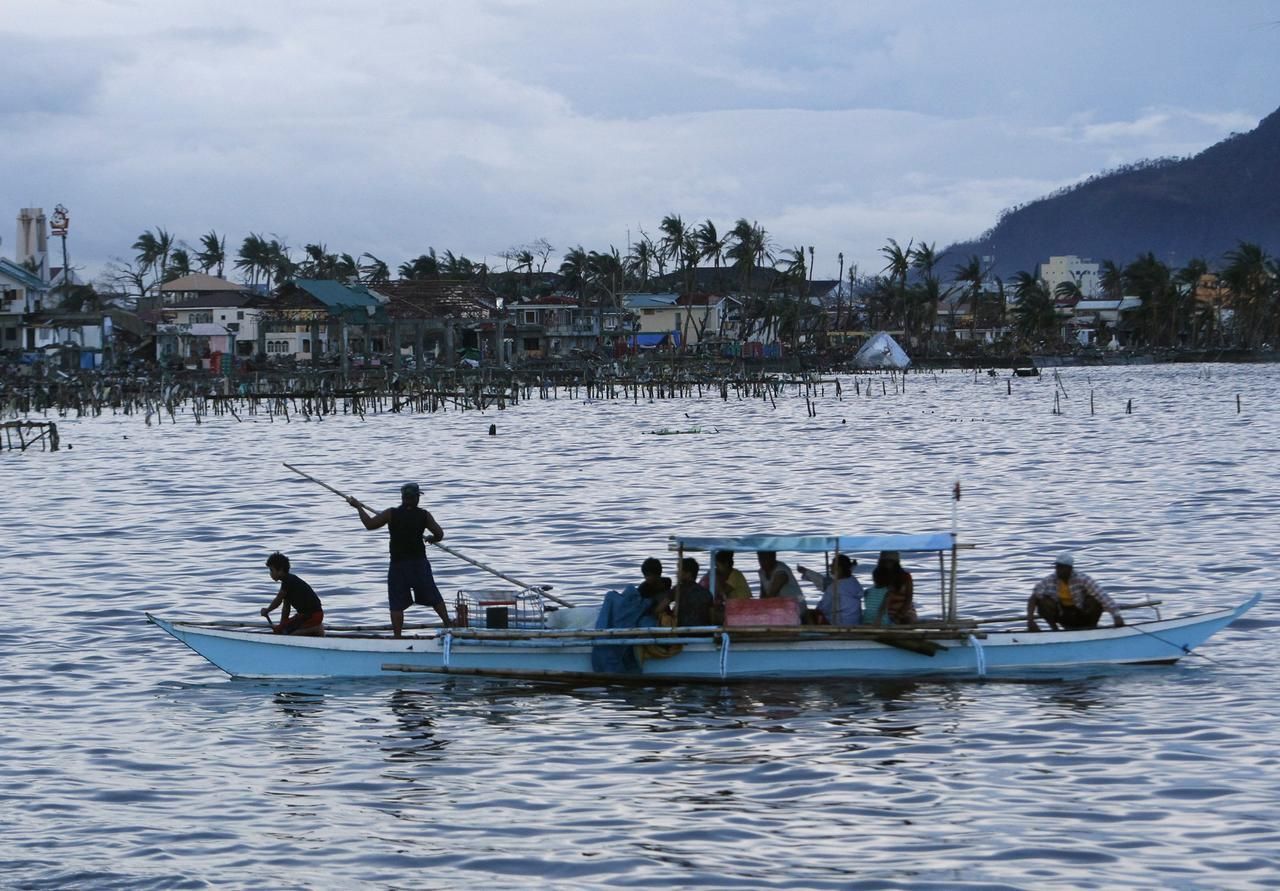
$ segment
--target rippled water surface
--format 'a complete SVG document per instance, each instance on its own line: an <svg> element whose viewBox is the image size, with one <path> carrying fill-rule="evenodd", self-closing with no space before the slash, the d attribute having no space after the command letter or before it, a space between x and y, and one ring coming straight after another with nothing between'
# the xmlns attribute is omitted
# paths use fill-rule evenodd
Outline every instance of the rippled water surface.
<svg viewBox="0 0 1280 891"><path fill-rule="evenodd" d="M802 397L587 402L566 392L499 411L287 420L262 414L148 425L139 417L61 418L62 452L0 453L0 753L0 886L111 888L236 887L474 887L1097 888L1280 887L1280 734L1275 677L1280 480L1280 368L1263 365L1072 369L1036 380L952 374L846 378L816 394L812 418ZM300 683L235 682L142 620L142 614L250 620L274 593L262 560L280 548L320 593L331 623L385 623L385 533L367 533L342 501L284 469L286 460L375 505L393 505L401 481L418 480L454 548L580 603L637 578L641 559L664 552L668 532L932 531L950 528L952 482L961 480L960 534L978 546L962 560L960 587L966 614L1017 614L1031 586L1063 548L1123 602L1159 597L1166 615L1228 606L1262 590L1263 604L1179 666L1017 681L919 680L690 687L580 687L459 679ZM491 586L492 577L440 553L435 569L445 591ZM703 433L655 437L651 431L696 428Z"/></svg>

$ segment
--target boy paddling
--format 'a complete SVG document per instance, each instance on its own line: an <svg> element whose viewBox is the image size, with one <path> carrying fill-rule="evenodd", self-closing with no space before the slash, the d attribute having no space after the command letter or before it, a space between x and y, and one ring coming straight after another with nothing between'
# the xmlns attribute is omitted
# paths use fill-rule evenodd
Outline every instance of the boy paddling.
<svg viewBox="0 0 1280 891"><path fill-rule="evenodd" d="M323 612L320 600L310 585L292 573L289 558L280 552L275 552L268 557L266 563L272 579L280 583L279 591L271 604L260 611L261 616L268 618L277 607L281 608L280 624L273 624L273 633L288 635L323 636Z"/></svg>

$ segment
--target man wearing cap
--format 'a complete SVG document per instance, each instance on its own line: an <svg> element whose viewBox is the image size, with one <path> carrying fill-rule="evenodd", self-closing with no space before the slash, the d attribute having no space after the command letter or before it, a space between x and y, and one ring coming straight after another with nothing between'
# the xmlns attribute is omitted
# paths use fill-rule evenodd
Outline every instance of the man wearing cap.
<svg viewBox="0 0 1280 891"><path fill-rule="evenodd" d="M1055 572L1037 583L1027 605L1027 631L1041 631L1035 620L1037 613L1048 622L1052 630L1074 630L1095 628L1104 609L1112 615L1115 627L1123 626L1124 622L1116 603L1087 575L1074 570L1074 559L1072 553L1063 553L1055 560Z"/></svg>
<svg viewBox="0 0 1280 891"><path fill-rule="evenodd" d="M420 487L415 483L408 483L401 487L402 504L372 516L362 503L350 496L347 500L358 512L365 529L372 530L387 526L389 530L390 561L387 579L390 616L394 637L401 638L404 619L404 610L414 602L432 606L445 626L451 625L442 595L434 580L431 566L426 556L424 534L429 531L428 542L435 543L443 540L444 532L431 513L419 507Z"/></svg>

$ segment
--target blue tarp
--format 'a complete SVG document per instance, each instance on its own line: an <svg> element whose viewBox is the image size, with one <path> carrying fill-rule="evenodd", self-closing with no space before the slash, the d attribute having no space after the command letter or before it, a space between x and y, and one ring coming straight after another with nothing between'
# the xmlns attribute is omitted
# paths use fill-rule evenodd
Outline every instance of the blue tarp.
<svg viewBox="0 0 1280 891"><path fill-rule="evenodd" d="M637 347L641 349L652 349L669 344L679 346L681 342L680 332L669 332L667 333L643 333L627 336L627 343L628 347Z"/></svg>
<svg viewBox="0 0 1280 891"><path fill-rule="evenodd" d="M617 628L640 628L657 627L657 619L649 613L650 601L640 595L637 586L627 586L622 592L610 591L606 593L595 626L597 630ZM592 667L594 671L618 674L640 672L640 665L632 645L609 645L592 647Z"/></svg>

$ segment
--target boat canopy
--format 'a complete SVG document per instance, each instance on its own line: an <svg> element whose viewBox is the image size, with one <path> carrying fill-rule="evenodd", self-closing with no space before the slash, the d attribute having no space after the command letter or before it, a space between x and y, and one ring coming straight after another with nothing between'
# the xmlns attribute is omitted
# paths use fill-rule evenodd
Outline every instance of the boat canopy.
<svg viewBox="0 0 1280 891"><path fill-rule="evenodd" d="M766 551L816 553L827 552L854 553L886 551L913 552L950 550L955 540L952 532L918 534L834 535L763 535L716 537L693 537L671 536L669 540L669 550L716 551Z"/></svg>

